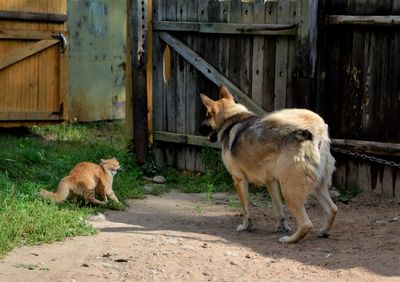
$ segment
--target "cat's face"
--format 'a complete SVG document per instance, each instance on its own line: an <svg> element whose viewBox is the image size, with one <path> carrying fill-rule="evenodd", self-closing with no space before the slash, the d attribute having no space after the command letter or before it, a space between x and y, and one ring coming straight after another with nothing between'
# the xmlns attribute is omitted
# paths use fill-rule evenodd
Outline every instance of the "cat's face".
<svg viewBox="0 0 400 282"><path fill-rule="evenodd" d="M120 166L118 160L115 158L111 158L113 159L109 159L103 160L102 158L100 165L106 170L111 172L113 176L116 174L118 169L120 169Z"/></svg>

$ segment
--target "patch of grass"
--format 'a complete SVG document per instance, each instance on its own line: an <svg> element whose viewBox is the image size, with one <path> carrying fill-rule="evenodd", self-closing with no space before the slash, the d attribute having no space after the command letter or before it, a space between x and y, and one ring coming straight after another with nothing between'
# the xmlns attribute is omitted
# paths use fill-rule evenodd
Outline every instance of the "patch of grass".
<svg viewBox="0 0 400 282"><path fill-rule="evenodd" d="M142 178L143 172L136 163L134 156L125 149L127 145L124 136L124 122L104 122L83 124L69 123L55 126L35 127L23 130L0 130L0 256L19 246L54 242L68 237L80 235L90 235L96 233L95 229L87 223L87 218L91 215L106 208L115 209L123 209L125 205L111 202L104 207L98 207L84 206L83 201L76 204L67 202L61 205L42 199L37 192L42 188L55 191L59 182L78 162L87 161L99 163L101 159L116 157L120 162L122 169L114 178L113 189L122 203L128 198L143 198Z"/></svg>
<svg viewBox="0 0 400 282"><path fill-rule="evenodd" d="M339 186L340 197L337 199L341 202L345 204L348 204L352 198L353 198L360 194L361 190L360 189L357 185L349 184L351 185L343 186Z"/></svg>
<svg viewBox="0 0 400 282"><path fill-rule="evenodd" d="M197 215L198 214L204 213L204 208L200 205L198 204L194 206L194 211Z"/></svg>
<svg viewBox="0 0 400 282"><path fill-rule="evenodd" d="M15 267L18 268L23 268L31 270L36 270L49 271L49 268L47 267L43 267L39 265L35 264L16 264Z"/></svg>
<svg viewBox="0 0 400 282"><path fill-rule="evenodd" d="M211 204L212 194L214 191L214 186L211 184L207 184L207 202L210 206Z"/></svg>
<svg viewBox="0 0 400 282"><path fill-rule="evenodd" d="M186 193L193 193L210 192L210 187L212 187L212 193L217 192L226 192L234 190L233 182L231 177L223 165L221 160L220 151L212 148L203 148L203 159L206 166L206 171L203 173L190 172L186 171L181 172L171 167L160 167L156 170L167 179L167 183L165 191L168 191L173 189Z"/></svg>
<svg viewBox="0 0 400 282"><path fill-rule="evenodd" d="M241 210L242 208L240 203L238 199L237 201L234 197L230 196L228 198L228 206L229 206L234 209Z"/></svg>

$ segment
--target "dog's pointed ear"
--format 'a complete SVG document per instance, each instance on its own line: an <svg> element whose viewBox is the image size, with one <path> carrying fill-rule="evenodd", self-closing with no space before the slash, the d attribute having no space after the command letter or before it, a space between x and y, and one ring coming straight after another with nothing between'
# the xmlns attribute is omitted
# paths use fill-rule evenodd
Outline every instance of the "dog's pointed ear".
<svg viewBox="0 0 400 282"><path fill-rule="evenodd" d="M220 94L221 98L224 98L229 100L234 101L234 99L232 95L229 91L227 87L223 84L221 84L220 87Z"/></svg>
<svg viewBox="0 0 400 282"><path fill-rule="evenodd" d="M206 106L207 110L210 110L213 106L215 102L215 101L208 97L204 94L200 94L201 99L204 105Z"/></svg>

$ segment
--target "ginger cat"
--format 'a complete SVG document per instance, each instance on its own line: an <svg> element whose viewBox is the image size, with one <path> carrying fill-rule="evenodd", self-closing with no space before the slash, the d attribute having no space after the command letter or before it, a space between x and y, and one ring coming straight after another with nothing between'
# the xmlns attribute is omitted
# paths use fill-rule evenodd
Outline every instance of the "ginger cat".
<svg viewBox="0 0 400 282"><path fill-rule="evenodd" d="M120 166L118 161L115 157L111 159L101 160L100 164L97 164L89 162L83 162L76 165L71 171L68 176L64 177L60 182L56 192L50 192L41 188L40 194L45 198L51 198L60 203L69 197L76 202L77 197L80 196L84 198L86 204L91 203L97 205L102 205L107 202L108 198L114 201L119 202L112 189L113 178ZM95 198L95 192L103 197L103 202Z"/></svg>

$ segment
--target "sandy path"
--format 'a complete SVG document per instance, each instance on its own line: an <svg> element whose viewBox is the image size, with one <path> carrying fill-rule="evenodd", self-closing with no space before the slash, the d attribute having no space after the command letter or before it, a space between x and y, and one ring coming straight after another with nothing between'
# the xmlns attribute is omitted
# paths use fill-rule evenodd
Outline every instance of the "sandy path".
<svg viewBox="0 0 400 282"><path fill-rule="evenodd" d="M23 247L11 253L0 261L0 281L295 281L400 281L400 205L394 201L386 201L370 196L359 197L350 205L339 204L338 220L329 239L317 239L317 231L322 221L323 211L311 201L307 208L316 229L299 243L294 245L283 245L277 242L280 234L274 232L275 224L272 215L272 208L256 202L252 209L256 229L252 232L236 232L235 227L240 222L239 211L227 204L232 195L220 194L213 194L212 204L207 203L205 194L182 194L173 192L160 197L150 196L144 200L129 200L130 208L125 211L107 211L104 217L94 218L93 224L102 231L97 235L89 237L79 237L48 245ZM296 227L291 217L289 221L291 226Z"/></svg>

